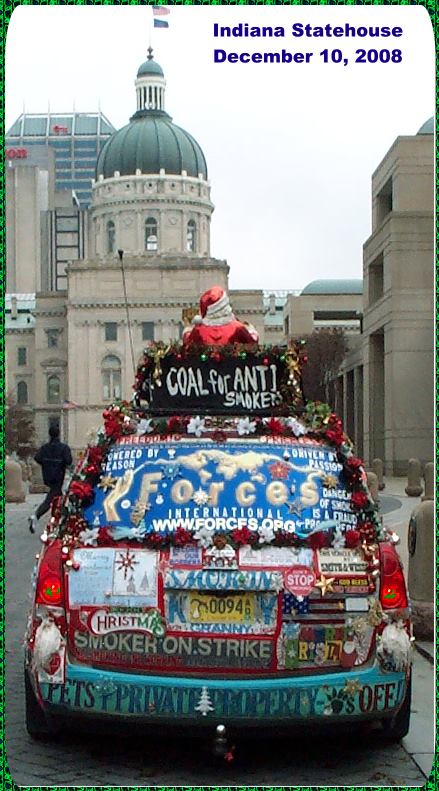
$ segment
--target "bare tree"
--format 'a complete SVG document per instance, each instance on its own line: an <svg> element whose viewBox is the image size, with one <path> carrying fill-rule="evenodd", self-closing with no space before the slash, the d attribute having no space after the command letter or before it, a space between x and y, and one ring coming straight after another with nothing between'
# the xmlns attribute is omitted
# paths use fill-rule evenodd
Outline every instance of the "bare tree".
<svg viewBox="0 0 439 791"><path fill-rule="evenodd" d="M306 344L305 351L308 361L303 367L303 389L306 400L321 401L330 404L334 409L334 404L331 404L333 389L331 385L336 376L348 350L348 344L343 330L335 328L325 328L316 330L306 338Z"/></svg>
<svg viewBox="0 0 439 791"><path fill-rule="evenodd" d="M19 457L26 458L35 452L35 436L33 414L30 408L16 403L13 397L8 395L6 401L5 440L6 452L11 453L15 451Z"/></svg>

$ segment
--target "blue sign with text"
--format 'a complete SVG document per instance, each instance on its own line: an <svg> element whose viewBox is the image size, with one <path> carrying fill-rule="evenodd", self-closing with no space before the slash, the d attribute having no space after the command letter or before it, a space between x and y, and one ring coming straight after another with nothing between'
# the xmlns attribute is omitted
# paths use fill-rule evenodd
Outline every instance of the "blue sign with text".
<svg viewBox="0 0 439 791"><path fill-rule="evenodd" d="M85 516L93 526L111 526L114 538L128 537L135 529L139 538L146 532L165 534L175 531L180 526L195 534L201 531L228 531L245 527L258 532L270 541L278 530L286 530L304 537L319 529L355 526L356 519L350 508L350 496L339 480L341 467L333 450L308 440L286 444L257 441L224 443L220 446L202 441L150 442L135 438L131 442L117 444L109 451L103 476L96 490L93 504L86 509Z"/></svg>

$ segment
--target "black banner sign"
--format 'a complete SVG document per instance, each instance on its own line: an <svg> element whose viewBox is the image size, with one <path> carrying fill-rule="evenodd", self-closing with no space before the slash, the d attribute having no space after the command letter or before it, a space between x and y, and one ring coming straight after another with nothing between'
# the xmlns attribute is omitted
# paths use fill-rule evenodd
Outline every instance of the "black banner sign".
<svg viewBox="0 0 439 791"><path fill-rule="evenodd" d="M284 395L287 391L288 373L286 362L279 359L264 360L260 355L246 354L245 359L238 357L227 357L221 360L203 359L198 356L186 356L180 359L175 355L169 354L162 359L160 377L152 375L143 382L140 398L149 403L148 410L153 413L166 415L185 414L195 414L268 415L284 404Z"/></svg>

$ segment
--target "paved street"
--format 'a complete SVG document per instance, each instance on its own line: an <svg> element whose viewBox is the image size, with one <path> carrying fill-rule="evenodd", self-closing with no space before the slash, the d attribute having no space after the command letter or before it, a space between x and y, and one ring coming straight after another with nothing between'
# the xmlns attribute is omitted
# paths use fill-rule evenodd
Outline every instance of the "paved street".
<svg viewBox="0 0 439 791"><path fill-rule="evenodd" d="M284 740L238 741L235 760L229 764L213 759L207 745L196 739L183 742L183 738L164 736L155 739L137 734L96 738L84 733L67 734L51 742L33 742L27 735L24 725L24 705L22 644L33 563L40 546L39 537L28 532L26 517L42 496L29 496L25 504L7 506L7 604L6 609L7 733L7 752L11 774L17 784L32 786L99 786L244 785L249 786L266 785L307 786L330 785L397 786L423 786L432 766L434 722L434 680L433 667L426 658L416 652L414 667L414 694L411 732L401 745L387 745L381 742L379 732L360 732L340 734L338 730L320 737L295 734ZM387 499L385 510L393 528L404 532L408 516L417 499L396 500L397 510ZM395 498L403 494L399 484L391 487L389 481L385 498Z"/></svg>

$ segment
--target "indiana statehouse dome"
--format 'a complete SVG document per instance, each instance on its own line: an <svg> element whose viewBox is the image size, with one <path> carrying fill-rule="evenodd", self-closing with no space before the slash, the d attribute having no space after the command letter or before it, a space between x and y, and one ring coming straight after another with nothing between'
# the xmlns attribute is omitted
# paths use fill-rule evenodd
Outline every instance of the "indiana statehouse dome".
<svg viewBox="0 0 439 791"><path fill-rule="evenodd" d="M363 283L362 279L321 279L310 282L301 292L301 295L343 295L362 294L363 290Z"/></svg>
<svg viewBox="0 0 439 791"><path fill-rule="evenodd" d="M184 170L189 177L202 177L207 180L207 164L201 148L195 139L186 131L173 123L171 116L164 109L165 80L162 68L153 60L151 47L149 50L148 59L139 67L136 80L137 110L128 124L113 134L102 149L97 160L96 177L111 178L117 173L121 176L136 175L139 171L143 174L158 174L164 169L166 175L180 175Z"/></svg>

